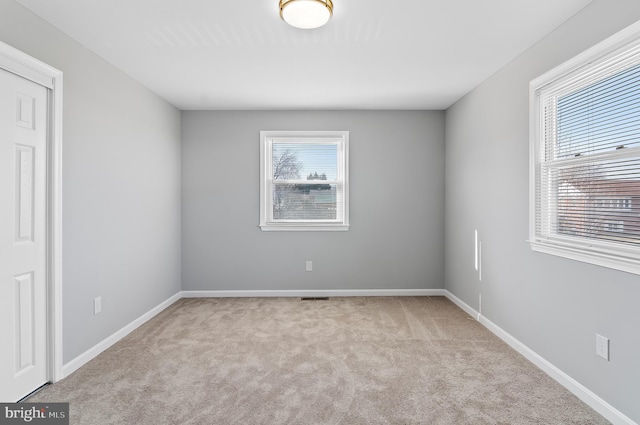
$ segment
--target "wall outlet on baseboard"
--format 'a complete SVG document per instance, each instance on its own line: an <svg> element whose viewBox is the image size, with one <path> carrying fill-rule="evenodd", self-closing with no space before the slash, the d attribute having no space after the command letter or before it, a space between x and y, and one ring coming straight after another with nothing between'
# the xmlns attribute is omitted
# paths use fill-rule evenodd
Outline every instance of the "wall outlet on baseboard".
<svg viewBox="0 0 640 425"><path fill-rule="evenodd" d="M608 361L609 361L609 352L610 348L609 343L609 339L601 335L597 334L596 335L596 354L601 357Z"/></svg>
<svg viewBox="0 0 640 425"><path fill-rule="evenodd" d="M101 311L101 297L96 297L98 298L94 298L93 302L94 310L94 315L96 315L100 313Z"/></svg>
<svg viewBox="0 0 640 425"><path fill-rule="evenodd" d="M312 261L307 260L305 266L306 266L306 270L307 272L311 272L312 270Z"/></svg>

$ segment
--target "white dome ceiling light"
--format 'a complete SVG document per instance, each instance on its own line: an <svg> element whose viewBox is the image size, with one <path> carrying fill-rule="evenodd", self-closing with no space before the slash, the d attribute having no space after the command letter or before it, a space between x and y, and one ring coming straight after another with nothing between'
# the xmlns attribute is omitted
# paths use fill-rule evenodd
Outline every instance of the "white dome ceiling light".
<svg viewBox="0 0 640 425"><path fill-rule="evenodd" d="M320 27L326 24L332 16L333 12L333 4L332 0L279 0L280 15L283 20L294 27L304 29L311 29Z"/></svg>

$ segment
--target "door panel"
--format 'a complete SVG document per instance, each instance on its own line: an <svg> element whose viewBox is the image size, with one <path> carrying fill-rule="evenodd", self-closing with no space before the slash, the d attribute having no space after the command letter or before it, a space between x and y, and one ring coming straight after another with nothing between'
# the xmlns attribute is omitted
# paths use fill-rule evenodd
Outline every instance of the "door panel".
<svg viewBox="0 0 640 425"><path fill-rule="evenodd" d="M33 273L26 273L14 279L15 284L14 291L16 298L14 303L15 339L15 372L18 374L35 365L35 338L36 334L34 317L35 315L34 307L35 301L34 296L35 292L34 284Z"/></svg>
<svg viewBox="0 0 640 425"><path fill-rule="evenodd" d="M15 145L15 155L16 159L15 164L16 173L14 190L16 194L15 207L15 213L16 221L15 226L15 243L28 242L33 242L33 213L34 201L33 197L34 189L34 148L30 146Z"/></svg>
<svg viewBox="0 0 640 425"><path fill-rule="evenodd" d="M46 153L47 121L47 88L0 69L0 342L0 402L15 402L47 381L46 322L47 269L46 264Z"/></svg>

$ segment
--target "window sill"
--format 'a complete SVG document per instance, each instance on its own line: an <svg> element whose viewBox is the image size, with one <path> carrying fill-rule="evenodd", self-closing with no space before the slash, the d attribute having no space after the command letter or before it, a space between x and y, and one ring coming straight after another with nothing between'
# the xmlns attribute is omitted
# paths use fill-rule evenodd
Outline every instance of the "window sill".
<svg viewBox="0 0 640 425"><path fill-rule="evenodd" d="M593 246L584 246L562 241L546 240L534 240L529 242L533 251L544 253L613 269L629 273L640 275L640 256L636 253L625 251L615 251Z"/></svg>
<svg viewBox="0 0 640 425"><path fill-rule="evenodd" d="M262 231L349 231L349 225L341 224L328 223L318 224L310 224L288 223L280 223L276 224L263 224L259 225Z"/></svg>

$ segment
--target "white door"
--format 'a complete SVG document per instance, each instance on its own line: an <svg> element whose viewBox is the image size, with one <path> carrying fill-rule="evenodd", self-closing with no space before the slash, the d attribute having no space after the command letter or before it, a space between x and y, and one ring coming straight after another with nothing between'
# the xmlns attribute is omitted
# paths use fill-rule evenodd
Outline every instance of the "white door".
<svg viewBox="0 0 640 425"><path fill-rule="evenodd" d="M0 402L15 402L47 382L47 293L46 188L47 88L0 69Z"/></svg>

